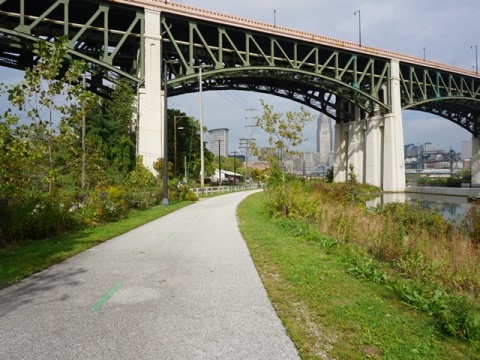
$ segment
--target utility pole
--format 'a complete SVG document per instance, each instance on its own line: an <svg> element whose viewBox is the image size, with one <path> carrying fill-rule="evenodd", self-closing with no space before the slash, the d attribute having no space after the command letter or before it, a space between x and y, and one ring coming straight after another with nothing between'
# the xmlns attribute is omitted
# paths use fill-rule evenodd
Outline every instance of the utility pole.
<svg viewBox="0 0 480 360"><path fill-rule="evenodd" d="M240 140L240 146L239 146L241 149L245 149L246 154L245 159L245 181L248 181L249 177L248 170L248 162L251 144L256 140L252 138L243 138L241 139Z"/></svg>
<svg viewBox="0 0 480 360"><path fill-rule="evenodd" d="M234 186L236 186L236 161L237 151L233 151L234 157Z"/></svg>
<svg viewBox="0 0 480 360"><path fill-rule="evenodd" d="M219 138L218 142L218 146L219 162L219 186L221 186L221 181L222 183L221 176L221 141Z"/></svg>
<svg viewBox="0 0 480 360"><path fill-rule="evenodd" d="M200 163L200 184L201 192L204 193L204 154L203 131L203 107L202 84L203 86L202 77L202 70L205 68L210 68L210 65L202 64L203 65L194 66L195 69L199 68L199 86L200 108Z"/></svg>
<svg viewBox="0 0 480 360"><path fill-rule="evenodd" d="M359 26L359 46L362 46L361 28L361 12L362 11L358 10L354 12L354 15L357 15L358 12Z"/></svg>
<svg viewBox="0 0 480 360"><path fill-rule="evenodd" d="M472 50L475 46L475 60L476 58L475 69L476 73L478 74L478 46L476 45L472 45L471 48Z"/></svg>
<svg viewBox="0 0 480 360"><path fill-rule="evenodd" d="M244 138L240 139L240 148L244 148L246 152L245 171L245 181L249 180L248 167L248 161L251 144L255 140L252 136L257 124L257 109L246 109L246 123L245 128L249 138Z"/></svg>
<svg viewBox="0 0 480 360"><path fill-rule="evenodd" d="M82 140L81 138L82 146L82 166L81 185L83 191L85 187L86 167L86 148L85 144L86 126L85 105L85 99L83 99L82 104ZM86 84L86 75L84 74L82 75L83 79L82 83L83 85L83 89L84 93L83 96L85 96Z"/></svg>

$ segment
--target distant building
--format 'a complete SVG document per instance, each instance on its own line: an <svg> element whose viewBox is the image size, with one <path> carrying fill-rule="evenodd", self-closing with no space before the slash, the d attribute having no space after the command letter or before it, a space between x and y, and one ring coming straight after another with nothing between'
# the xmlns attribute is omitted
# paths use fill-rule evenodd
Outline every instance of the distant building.
<svg viewBox="0 0 480 360"><path fill-rule="evenodd" d="M432 153L436 151L436 147L433 143L429 142L427 142L420 146L420 150L421 154L428 153Z"/></svg>
<svg viewBox="0 0 480 360"><path fill-rule="evenodd" d="M283 161L283 165L287 172L294 174L307 176L311 174L314 169L320 164L320 157L318 153L312 152L306 152L304 153L300 153L293 156L289 156Z"/></svg>
<svg viewBox="0 0 480 360"><path fill-rule="evenodd" d="M329 168L326 166L322 164L317 166L312 170L312 171L310 175L313 176L317 176L325 178L327 176Z"/></svg>
<svg viewBox="0 0 480 360"><path fill-rule="evenodd" d="M328 166L328 160L327 163L322 163L322 158L321 154L316 153L312 152L305 152L303 158L304 160L302 168L302 172L304 172L306 176L307 175L311 173L315 167L316 167L320 164L322 164Z"/></svg>
<svg viewBox="0 0 480 360"><path fill-rule="evenodd" d="M215 156L219 156L228 157L228 133L229 129L225 128L221 128L219 129L213 129L208 131L210 135L210 150Z"/></svg>
<svg viewBox="0 0 480 360"><path fill-rule="evenodd" d="M461 147L462 145L462 149L461 156L462 154L462 159L471 159L472 157L472 140L470 139L468 140L462 141Z"/></svg>
<svg viewBox="0 0 480 360"><path fill-rule="evenodd" d="M317 154L318 152L320 157L319 161L320 163L328 166L331 164L333 151L333 127L332 120L327 116L323 114L320 114L317 120Z"/></svg>

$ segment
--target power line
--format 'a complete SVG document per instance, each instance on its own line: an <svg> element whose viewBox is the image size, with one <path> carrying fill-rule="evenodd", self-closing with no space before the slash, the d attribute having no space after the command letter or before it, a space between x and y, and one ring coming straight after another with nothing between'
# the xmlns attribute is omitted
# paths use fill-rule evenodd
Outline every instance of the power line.
<svg viewBox="0 0 480 360"><path fill-rule="evenodd" d="M251 105L235 93L232 94L232 93L228 91L224 93L219 91L215 92L227 101L234 105L243 109L249 108L253 107ZM236 95L236 99L235 97L234 95ZM226 97L228 96L229 98Z"/></svg>

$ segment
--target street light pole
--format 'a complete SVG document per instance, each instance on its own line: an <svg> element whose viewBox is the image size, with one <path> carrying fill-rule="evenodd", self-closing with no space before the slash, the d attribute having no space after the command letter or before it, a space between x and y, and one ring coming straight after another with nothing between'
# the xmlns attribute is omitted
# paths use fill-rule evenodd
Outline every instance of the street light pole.
<svg viewBox="0 0 480 360"><path fill-rule="evenodd" d="M236 187L236 157L237 151L235 151L233 152L234 156L234 184Z"/></svg>
<svg viewBox="0 0 480 360"><path fill-rule="evenodd" d="M221 140L218 140L218 145L219 161L219 184L221 187L221 181L222 183L221 178Z"/></svg>
<svg viewBox="0 0 480 360"><path fill-rule="evenodd" d="M168 78L167 73L167 64L173 64L178 63L178 60L165 60L164 63L164 111L163 109L164 121L163 137L164 147L163 158L164 162L163 185L163 196L162 205L169 205L168 192L168 132L168 128L167 93L167 87L168 89L167 82Z"/></svg>
<svg viewBox="0 0 480 360"><path fill-rule="evenodd" d="M188 116L178 116L174 115L174 174L176 177L177 173L177 130L176 132L177 128L176 125L178 121L184 118L191 118ZM182 129L181 127L177 129Z"/></svg>
<svg viewBox="0 0 480 360"><path fill-rule="evenodd" d="M358 10L354 12L354 15L357 15L358 12L359 24L359 45L362 46L361 31L361 12L362 11Z"/></svg>
<svg viewBox="0 0 480 360"><path fill-rule="evenodd" d="M85 187L86 167L86 148L85 144L86 126L85 105L85 99L83 99L82 102L82 137L81 141L82 145L82 166L81 183L81 187L83 191ZM82 84L84 93L83 96L85 96L86 84L86 75L82 73Z"/></svg>
<svg viewBox="0 0 480 360"><path fill-rule="evenodd" d="M193 67L199 69L199 85L200 107L200 120L199 118L200 124L200 184L201 192L204 193L204 153L203 130L203 107L202 84L202 70L205 68L210 66L203 64Z"/></svg>
<svg viewBox="0 0 480 360"><path fill-rule="evenodd" d="M478 73L478 49L477 45L472 45L471 48L472 50L474 46L475 47L476 63L475 67L477 75Z"/></svg>

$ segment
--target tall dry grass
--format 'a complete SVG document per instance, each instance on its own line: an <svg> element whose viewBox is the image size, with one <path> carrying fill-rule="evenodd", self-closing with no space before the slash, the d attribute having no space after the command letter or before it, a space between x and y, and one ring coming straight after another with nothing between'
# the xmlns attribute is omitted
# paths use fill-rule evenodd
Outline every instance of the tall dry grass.
<svg viewBox="0 0 480 360"><path fill-rule="evenodd" d="M282 194L287 216L304 221L318 229L321 233L329 235L341 243L350 244L372 255L379 260L389 262L395 269L406 277L432 284L437 283L446 289L471 295L476 301L480 300L480 260L478 243L472 234L477 235L477 230L480 226L480 216L455 224L446 221L440 214L422 209L418 206L396 203L372 210L366 208L361 200L360 187L350 184L337 184L309 183L294 181L288 183L286 192ZM271 206L279 203L274 189L268 189L267 196Z"/></svg>

